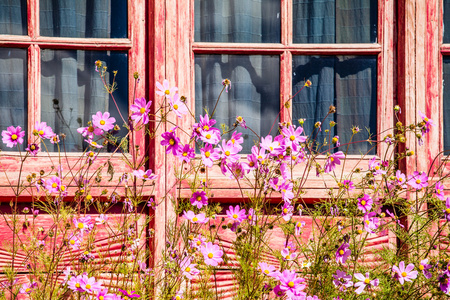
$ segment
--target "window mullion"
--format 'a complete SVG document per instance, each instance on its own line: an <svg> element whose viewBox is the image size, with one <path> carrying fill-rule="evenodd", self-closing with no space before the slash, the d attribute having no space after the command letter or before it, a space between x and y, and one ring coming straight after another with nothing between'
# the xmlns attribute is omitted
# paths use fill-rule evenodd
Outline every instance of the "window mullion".
<svg viewBox="0 0 450 300"><path fill-rule="evenodd" d="M41 84L41 61L40 57L41 55L39 46L32 44L28 49L28 126L28 132L31 137L33 127L36 121L40 121L41 103L40 104Z"/></svg>
<svg viewBox="0 0 450 300"><path fill-rule="evenodd" d="M28 20L28 33L29 37L33 39L39 36L40 27L39 24L39 0L28 0L27 14Z"/></svg>
<svg viewBox="0 0 450 300"><path fill-rule="evenodd" d="M281 0L281 42L282 44L287 46L292 45L293 34L292 17L292 0Z"/></svg>

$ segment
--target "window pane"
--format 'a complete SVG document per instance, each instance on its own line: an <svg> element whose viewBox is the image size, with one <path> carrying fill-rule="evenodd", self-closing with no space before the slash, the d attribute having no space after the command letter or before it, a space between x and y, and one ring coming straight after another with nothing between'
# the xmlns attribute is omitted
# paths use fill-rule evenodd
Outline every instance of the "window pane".
<svg viewBox="0 0 450 300"><path fill-rule="evenodd" d="M21 126L22 130L26 130L27 126L27 82L26 78L27 74L27 49L0 48L0 127L0 131L5 130L10 126ZM14 151L18 148L7 148L4 143L0 143L0 148L4 151ZM27 147L27 135L25 135L23 144L25 145L22 150Z"/></svg>
<svg viewBox="0 0 450 300"><path fill-rule="evenodd" d="M217 106L214 116L217 122L215 126L220 129L220 124L225 124L231 128L238 115L242 116L246 122L246 125L260 135L268 135L274 121L278 123L278 115L280 107L279 66L279 56L273 56L253 55L249 56L241 55L195 55L195 94L196 104L195 111L197 119L200 114L205 115L204 107L211 115L222 88L222 80L228 77L231 81L231 90L223 93ZM243 132L244 141L243 148L244 153L251 153L251 147L260 140L250 130L239 127L238 132ZM275 135L278 127L276 123L271 133Z"/></svg>
<svg viewBox="0 0 450 300"><path fill-rule="evenodd" d="M113 100L106 91L99 74L95 70L95 61L100 60L108 69L106 77L108 85L113 83L113 70L118 71L115 81L118 89L114 93L114 97L122 115L126 120L128 116L128 65L126 52L68 50L55 50L45 49L41 51L42 58L41 92L42 96L41 120L46 122L58 134L62 133L66 134L65 145L67 152L83 151L88 145L77 131L79 127L87 126L87 122L92 119L92 115L99 111L104 112L108 111L116 119L116 123L122 128L124 123L119 114ZM123 129L114 135L120 138L125 136L125 130ZM57 151L57 147L48 143L49 151ZM110 145L108 151L114 150L114 146Z"/></svg>
<svg viewBox="0 0 450 300"><path fill-rule="evenodd" d="M225 42L248 43L280 43L280 0L241 0L237 1L231 0L195 0L195 41L200 42Z"/></svg>
<svg viewBox="0 0 450 300"><path fill-rule="evenodd" d="M329 128L331 137L339 135L341 144L347 143L352 136L351 126L359 126L360 132L354 137L353 141L361 141L369 138L368 129L372 135L376 134L377 117L376 113L377 93L377 65L376 56L293 56L293 96L304 86L305 80L309 79L312 83L312 87L303 89L293 100L293 120L305 119L304 127L307 135L311 134L317 121L323 121L322 128L317 137L317 141L323 144L324 139L330 136L324 131ZM353 144L349 148L349 154L365 154L372 146L366 142ZM335 105L336 113L330 115L324 122L323 118L327 115L330 105ZM329 122L333 121L338 124L330 129ZM346 152L347 146L341 146L339 150ZM369 152L375 154L375 148ZM322 150L327 152L328 148Z"/></svg>
<svg viewBox="0 0 450 300"><path fill-rule="evenodd" d="M0 0L0 34L19 35L27 35L27 0Z"/></svg>
<svg viewBox="0 0 450 300"><path fill-rule="evenodd" d="M40 34L43 36L85 38L127 38L127 0L40 0Z"/></svg>
<svg viewBox="0 0 450 300"><path fill-rule="evenodd" d="M377 39L377 0L293 0L293 39L294 43L375 43Z"/></svg>
<svg viewBox="0 0 450 300"><path fill-rule="evenodd" d="M450 150L450 121L448 116L450 116L450 56L444 56L443 61L443 117L444 115L443 122L444 128L443 132L444 138L444 150ZM449 151L443 154L448 156Z"/></svg>

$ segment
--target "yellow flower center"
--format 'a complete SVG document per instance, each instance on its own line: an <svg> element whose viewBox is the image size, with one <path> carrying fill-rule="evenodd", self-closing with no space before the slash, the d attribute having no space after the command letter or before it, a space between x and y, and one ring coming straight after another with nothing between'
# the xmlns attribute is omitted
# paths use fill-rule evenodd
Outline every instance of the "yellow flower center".
<svg viewBox="0 0 450 300"><path fill-rule="evenodd" d="M203 200L202 199L202 197L201 196L197 196L196 200L199 201Z"/></svg>
<svg viewBox="0 0 450 300"><path fill-rule="evenodd" d="M175 140L174 139L170 139L169 142L170 145L174 145L175 144Z"/></svg>
<svg viewBox="0 0 450 300"><path fill-rule="evenodd" d="M181 300L182 298L178 295L174 298L177 300Z"/></svg>
<svg viewBox="0 0 450 300"><path fill-rule="evenodd" d="M195 216L192 220L194 221L192 222L197 222L198 220L197 216L196 218Z"/></svg>
<svg viewBox="0 0 450 300"><path fill-rule="evenodd" d="M403 178L399 178L398 181L401 182L403 181Z"/></svg>
<svg viewBox="0 0 450 300"><path fill-rule="evenodd" d="M63 191L65 191L65 186L61 186L60 190L61 189Z"/></svg>
<svg viewBox="0 0 450 300"><path fill-rule="evenodd" d="M99 296L99 300L104 300L104 297L103 296Z"/></svg>
<svg viewBox="0 0 450 300"><path fill-rule="evenodd" d="M209 153L211 152L207 151L205 153L205 157L208 158L209 158L211 154Z"/></svg>
<svg viewBox="0 0 450 300"><path fill-rule="evenodd" d="M56 188L57 187L57 183L54 182L52 185L52 188Z"/></svg>
<svg viewBox="0 0 450 300"><path fill-rule="evenodd" d="M12 136L11 134L11 139L14 140L15 140L19 137L15 134L13 134Z"/></svg>
<svg viewBox="0 0 450 300"><path fill-rule="evenodd" d="M72 239L68 242L72 245L76 244L75 243L75 240Z"/></svg>
<svg viewBox="0 0 450 300"><path fill-rule="evenodd" d="M212 254L214 253L209 253L208 256L208 258L212 259L214 255Z"/></svg>
<svg viewBox="0 0 450 300"><path fill-rule="evenodd" d="M362 200L361 203L362 205L366 205L366 201L364 200Z"/></svg>
<svg viewBox="0 0 450 300"><path fill-rule="evenodd" d="M35 150L36 149L35 145L31 145L30 148L31 150Z"/></svg>
<svg viewBox="0 0 450 300"><path fill-rule="evenodd" d="M265 274L269 274L270 273L269 270L265 269L267 270L264 270L264 272Z"/></svg>
<svg viewBox="0 0 450 300"><path fill-rule="evenodd" d="M440 188L439 190L438 188L436 191L437 194L440 194L441 192Z"/></svg>
<svg viewBox="0 0 450 300"><path fill-rule="evenodd" d="M80 288L80 284L78 282L77 284L76 282L75 287Z"/></svg>
<svg viewBox="0 0 450 300"><path fill-rule="evenodd" d="M344 255L344 251L341 249L340 251L339 249L339 254L342 255Z"/></svg>
<svg viewBox="0 0 450 300"><path fill-rule="evenodd" d="M288 284L289 287L292 288L295 286L294 282L292 281L291 280Z"/></svg>
<svg viewBox="0 0 450 300"><path fill-rule="evenodd" d="M182 155L185 157L188 155L187 151L186 153L185 151Z"/></svg>
<svg viewBox="0 0 450 300"><path fill-rule="evenodd" d="M203 130L208 131L209 130L209 126L208 125L204 125L203 128Z"/></svg>
<svg viewBox="0 0 450 300"><path fill-rule="evenodd" d="M424 270L424 266L423 265L419 265L418 269L419 267L419 270Z"/></svg>
<svg viewBox="0 0 450 300"><path fill-rule="evenodd" d="M105 125L107 123L103 120L102 119L99 123L102 125Z"/></svg>
<svg viewBox="0 0 450 300"><path fill-rule="evenodd" d="M294 141L295 140L295 136L293 135L291 135L289 139L292 141Z"/></svg>
<svg viewBox="0 0 450 300"><path fill-rule="evenodd" d="M365 284L369 284L370 282L370 281L367 277L364 281Z"/></svg>
<svg viewBox="0 0 450 300"><path fill-rule="evenodd" d="M92 133L93 131L94 133L94 129L95 130L93 126L89 126L88 129L88 131Z"/></svg>
<svg viewBox="0 0 450 300"><path fill-rule="evenodd" d="M96 145L98 144L94 141L92 141L91 144L95 146Z"/></svg>
<svg viewBox="0 0 450 300"><path fill-rule="evenodd" d="M337 143L338 139L334 137L332 140L332 143Z"/></svg>
<svg viewBox="0 0 450 300"><path fill-rule="evenodd" d="M357 230L358 234L362 234L362 230L360 229Z"/></svg>
<svg viewBox="0 0 450 300"><path fill-rule="evenodd" d="M447 214L450 214L450 208L447 208L446 211Z"/></svg>
<svg viewBox="0 0 450 300"><path fill-rule="evenodd" d="M283 211L286 215L288 213L288 209L286 208L284 208Z"/></svg>
<svg viewBox="0 0 450 300"><path fill-rule="evenodd" d="M43 129L42 131L41 129L39 132L39 135L43 135L44 133Z"/></svg>
<svg viewBox="0 0 450 300"><path fill-rule="evenodd" d="M375 169L378 170L381 168L378 166L376 166Z"/></svg>
<svg viewBox="0 0 450 300"><path fill-rule="evenodd" d="M429 120L426 116L424 119L425 122L428 122Z"/></svg>
<svg viewBox="0 0 450 300"><path fill-rule="evenodd" d="M89 157L93 157L95 155L94 152L90 152L89 155Z"/></svg>
<svg viewBox="0 0 450 300"><path fill-rule="evenodd" d="M79 222L77 226L79 229L83 229L84 228L84 224L80 222L80 224Z"/></svg>
<svg viewBox="0 0 450 300"><path fill-rule="evenodd" d="M417 184L420 184L421 182L420 178L419 180L418 178L416 181Z"/></svg>
<svg viewBox="0 0 450 300"><path fill-rule="evenodd" d="M406 272L402 272L401 275L403 277L407 277L407 273Z"/></svg>
<svg viewBox="0 0 450 300"><path fill-rule="evenodd" d="M208 133L206 136L207 139L210 139L211 137L212 136Z"/></svg>
<svg viewBox="0 0 450 300"><path fill-rule="evenodd" d="M147 111L146 110L143 106L142 109L141 107L139 111L142 115L143 114Z"/></svg>
<svg viewBox="0 0 450 300"><path fill-rule="evenodd" d="M290 255L287 255L286 258L287 260L290 259Z"/></svg>
<svg viewBox="0 0 450 300"><path fill-rule="evenodd" d="M28 293L31 291L30 287L29 289L28 287L25 291Z"/></svg>
<svg viewBox="0 0 450 300"><path fill-rule="evenodd" d="M237 214L233 214L232 218L233 217L235 219L239 218L238 217L238 215Z"/></svg>
<svg viewBox="0 0 450 300"><path fill-rule="evenodd" d="M174 104L173 107L176 111L178 109L178 105L176 104Z"/></svg>
<svg viewBox="0 0 450 300"><path fill-rule="evenodd" d="M91 288L91 285L90 284L86 284L86 288L89 289Z"/></svg>
<svg viewBox="0 0 450 300"><path fill-rule="evenodd" d="M330 157L330 161L333 162L334 162L334 158L332 157Z"/></svg>
<svg viewBox="0 0 450 300"><path fill-rule="evenodd" d="M251 220L252 220L252 215L250 215L252 214L248 215L248 219Z"/></svg>
<svg viewBox="0 0 450 300"><path fill-rule="evenodd" d="M91 199L92 201L93 196L92 198L92 194L91 196L90 194L86 196L86 200L90 201Z"/></svg>
<svg viewBox="0 0 450 300"><path fill-rule="evenodd" d="M366 224L369 225L370 223L370 221L369 220L365 220Z"/></svg>
<svg viewBox="0 0 450 300"><path fill-rule="evenodd" d="M170 90L165 90L165 94L168 95L170 94Z"/></svg>
<svg viewBox="0 0 450 300"><path fill-rule="evenodd" d="M196 242L199 247L201 245L201 241L199 240Z"/></svg>
<svg viewBox="0 0 450 300"><path fill-rule="evenodd" d="M230 151L227 150L225 153L226 156L229 156L230 155Z"/></svg>

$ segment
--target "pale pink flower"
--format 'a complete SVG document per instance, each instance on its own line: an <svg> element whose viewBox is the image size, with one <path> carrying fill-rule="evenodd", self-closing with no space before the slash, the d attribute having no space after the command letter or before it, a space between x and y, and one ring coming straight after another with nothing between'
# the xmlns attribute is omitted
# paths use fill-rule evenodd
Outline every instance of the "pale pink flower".
<svg viewBox="0 0 450 300"><path fill-rule="evenodd" d="M94 115L92 117L92 122L94 126L101 129L101 130L108 131L114 128L114 124L116 121L114 117L110 117L110 113L108 112L103 113L103 114L99 111Z"/></svg>
<svg viewBox="0 0 450 300"><path fill-rule="evenodd" d="M213 243L209 242L200 248L200 250L204 257L205 264L209 265L210 266L216 266L223 261L222 256L223 256L223 252L218 245L214 245Z"/></svg>
<svg viewBox="0 0 450 300"><path fill-rule="evenodd" d="M170 87L169 81L165 79L162 84L158 82L156 82L156 86L159 90L160 91L155 91L155 93L161 96L165 96L167 98L171 98L169 97L179 90L178 89L177 87Z"/></svg>
<svg viewBox="0 0 450 300"><path fill-rule="evenodd" d="M418 273L417 271L413 271L414 267L414 264L408 264L405 269L405 265L404 261L401 261L398 267L394 265L392 268L393 272L395 272L399 281L402 286L406 280L411 282L412 280L417 278Z"/></svg>

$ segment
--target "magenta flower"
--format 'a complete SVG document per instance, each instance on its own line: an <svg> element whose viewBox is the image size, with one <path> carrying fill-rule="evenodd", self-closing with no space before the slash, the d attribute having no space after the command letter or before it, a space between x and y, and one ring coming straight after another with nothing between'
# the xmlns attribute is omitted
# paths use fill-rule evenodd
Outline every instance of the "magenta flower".
<svg viewBox="0 0 450 300"><path fill-rule="evenodd" d="M363 220L365 230L369 233L375 233L375 231L378 227L379 225L379 220L376 216L376 212L371 212L364 215L364 222Z"/></svg>
<svg viewBox="0 0 450 300"><path fill-rule="evenodd" d="M408 179L407 183L412 187L418 190L422 189L423 187L427 187L428 185L428 178L425 172L423 172L419 173L418 171L414 171L414 173L408 177Z"/></svg>
<svg viewBox="0 0 450 300"><path fill-rule="evenodd" d="M52 176L51 178L46 180L45 184L45 188L47 189L49 193L56 193L60 191L61 185L61 180L60 178L56 176Z"/></svg>
<svg viewBox="0 0 450 300"><path fill-rule="evenodd" d="M114 128L114 124L116 121L114 117L110 117L110 113L108 112L103 113L103 114L99 111L94 115L92 115L92 122L94 126L101 129L101 130L108 131Z"/></svg>
<svg viewBox="0 0 450 300"><path fill-rule="evenodd" d="M399 262L399 267L398 267L394 265L392 268L393 272L395 272L400 283L403 285L405 281L412 281L412 279L416 279L418 274L418 272L417 271L413 271L414 267L414 264L409 264L405 269L405 265L404 261Z"/></svg>
<svg viewBox="0 0 450 300"><path fill-rule="evenodd" d="M220 248L220 247L210 242L209 242L204 245L204 246L200 247L200 250L204 257L205 264L206 264L210 266L216 266L223 261L222 256L223 256L223 252Z"/></svg>
<svg viewBox="0 0 450 300"><path fill-rule="evenodd" d="M173 97L170 98L169 104L176 115L180 118L184 115L188 113L188 110L184 102L182 101L181 100L177 92Z"/></svg>
<svg viewBox="0 0 450 300"><path fill-rule="evenodd" d="M369 170L371 170L372 171L374 176L381 174L386 174L386 171L382 169L382 167L381 163L376 161L376 157L373 157L369 162Z"/></svg>
<svg viewBox="0 0 450 300"><path fill-rule="evenodd" d="M264 262L257 263L259 268L263 274L272 277L276 277L278 273L275 267Z"/></svg>
<svg viewBox="0 0 450 300"><path fill-rule="evenodd" d="M213 163L220 158L220 154L214 149L212 145L208 144L206 144L205 147L201 148L200 151L202 156L202 160L206 167L212 167Z"/></svg>
<svg viewBox="0 0 450 300"><path fill-rule="evenodd" d="M290 203L291 201L294 197L294 193L292 192L293 188L293 183L289 181L285 181L284 183L280 185L280 190L283 201L288 202Z"/></svg>
<svg viewBox="0 0 450 300"><path fill-rule="evenodd" d="M40 122L40 123L37 121L36 120L35 127L33 130L33 135L41 137L43 139L49 139L55 135L53 132L51 127L49 126L47 126L46 122Z"/></svg>
<svg viewBox="0 0 450 300"><path fill-rule="evenodd" d="M369 273L367 272L365 276L363 274L359 273L354 274L355 278L361 281L355 283L354 286L359 288L355 289L355 293L360 294L361 294L367 285L371 286L375 286L375 287L379 285L379 281L378 279L370 280Z"/></svg>
<svg viewBox="0 0 450 300"><path fill-rule="evenodd" d="M191 159L195 158L195 151L188 145L190 144L183 145L185 146L181 148L180 146L179 151L176 156L182 161L186 162L184 163L189 163Z"/></svg>
<svg viewBox="0 0 450 300"><path fill-rule="evenodd" d="M221 153L221 158L226 159L231 162L237 162L239 159L239 153L240 149L238 149L243 147L238 147L231 142L226 142L224 139L222 142L222 146L218 146Z"/></svg>
<svg viewBox="0 0 450 300"><path fill-rule="evenodd" d="M136 98L135 100L135 104L131 105L130 110L134 113L130 116L132 120L137 123L138 123L141 119L143 124L148 124L149 120L150 107L152 103L152 101L146 102L145 98Z"/></svg>
<svg viewBox="0 0 450 300"><path fill-rule="evenodd" d="M332 274L335 279L334 281L333 279L333 284L341 291L346 291L348 288L353 286L353 282L351 281L352 277L351 275L347 275L344 271L336 270L336 274Z"/></svg>
<svg viewBox="0 0 450 300"><path fill-rule="evenodd" d="M149 169L145 171L143 170L135 170L133 171L133 175L140 179L145 180L143 181L149 180L153 180L157 178L158 176L155 174L153 174L151 169Z"/></svg>
<svg viewBox="0 0 450 300"><path fill-rule="evenodd" d="M445 187L444 186L439 180L438 182L436 182L435 190L436 196L438 199L443 200L445 199L444 190Z"/></svg>
<svg viewBox="0 0 450 300"><path fill-rule="evenodd" d="M220 131L216 130L216 128L213 128L207 131L202 131L199 137L204 143L215 145L220 141Z"/></svg>
<svg viewBox="0 0 450 300"><path fill-rule="evenodd" d="M369 195L365 194L363 195L365 196L358 198L358 201L357 208L363 212L364 213L366 213L370 211L372 207L373 201Z"/></svg>
<svg viewBox="0 0 450 300"><path fill-rule="evenodd" d="M195 123L193 126L193 136L198 137L200 136L202 132L211 130L215 130L219 132L219 136L220 134L220 130L216 128L213 128L214 124L216 124L216 120L212 119L210 120L208 115L206 113L204 117L200 115L199 118L200 119L199 123Z"/></svg>
<svg viewBox="0 0 450 300"><path fill-rule="evenodd" d="M28 144L28 147L25 149L30 155L35 156L36 156L39 150L39 146L38 145L33 143L34 144Z"/></svg>
<svg viewBox="0 0 450 300"><path fill-rule="evenodd" d="M203 224L207 222L208 222L209 219L206 217L204 213L196 214L192 211L189 210L188 212L184 211L183 216L184 217L189 220L193 223L198 223Z"/></svg>
<svg viewBox="0 0 450 300"><path fill-rule="evenodd" d="M267 135L264 139L264 137L261 137L261 141L260 146L261 148L268 151L271 156L277 156L280 154L282 154L285 149L281 146L280 142L276 140L273 140L273 138L271 135Z"/></svg>
<svg viewBox="0 0 450 300"><path fill-rule="evenodd" d="M177 126L171 130L166 132L161 135L163 139L161 142L162 147L163 146L167 146L166 150L166 154L167 153L173 152L171 153L176 156L179 151L180 145L180 139L176 136L175 131L177 128Z"/></svg>
<svg viewBox="0 0 450 300"><path fill-rule="evenodd" d="M446 199L446 207L443 211L445 215L445 218L448 220L446 221L450 221L450 199L448 196Z"/></svg>
<svg viewBox="0 0 450 300"><path fill-rule="evenodd" d="M425 259L421 261L419 267L418 267L422 272L425 277L425 278L429 279L433 276L432 275L428 270L433 267L431 266L433 265L428 264L428 259Z"/></svg>
<svg viewBox="0 0 450 300"><path fill-rule="evenodd" d="M191 204L199 209L208 204L208 199L205 191L195 191L190 199Z"/></svg>
<svg viewBox="0 0 450 300"><path fill-rule="evenodd" d="M332 171L336 168L336 165L340 165L340 161L341 159L345 159L345 154L341 151L339 151L335 153L330 155L326 161L324 169L325 173L328 173Z"/></svg>
<svg viewBox="0 0 450 300"><path fill-rule="evenodd" d="M232 219L234 223L240 224L242 221L246 219L246 213L245 209L240 209L239 205L236 205L233 209L233 206L229 206L229 210L226 211L227 216L231 219Z"/></svg>
<svg viewBox="0 0 450 300"><path fill-rule="evenodd" d="M300 126L296 128L292 125L291 126L283 128L281 133L283 134L286 146L290 146L294 151L298 151L299 145L300 143L304 143L307 139L307 137L301 135L304 129Z"/></svg>
<svg viewBox="0 0 450 300"><path fill-rule="evenodd" d="M344 180L341 184L341 185L345 190L349 191L355 189L355 187L352 181L350 180Z"/></svg>
<svg viewBox="0 0 450 300"><path fill-rule="evenodd" d="M188 278L188 279L192 279L193 277L194 276L200 273L198 269L194 267L197 265L192 263L192 259L189 257L185 257L180 263L180 268L182 272L182 274Z"/></svg>
<svg viewBox="0 0 450 300"><path fill-rule="evenodd" d="M402 188L406 188L406 178L405 174L404 174L399 170L397 170L396 173L396 179L395 179L397 184L401 186Z"/></svg>
<svg viewBox="0 0 450 300"><path fill-rule="evenodd" d="M7 147L11 148L17 145L18 143L21 144L23 143L23 138L25 135L25 131L22 131L20 126L15 127L11 126L10 125L7 129L2 131L2 139L3 143L5 143Z"/></svg>
<svg viewBox="0 0 450 300"><path fill-rule="evenodd" d="M171 95L178 91L178 88L176 87L170 87L169 81L165 79L162 84L158 82L156 82L156 86L159 90L160 91L155 91L155 93L161 96L165 96L166 98L170 98Z"/></svg>
<svg viewBox="0 0 450 300"><path fill-rule="evenodd" d="M306 296L306 293L302 292L306 287L307 286L301 283L305 281L305 279L298 277L297 276L295 271L284 270L283 272L278 274L278 280L280 281L279 288L290 297L297 296Z"/></svg>
<svg viewBox="0 0 450 300"><path fill-rule="evenodd" d="M246 123L242 116L237 116L236 119L237 124L244 128L245 129L247 129Z"/></svg>
<svg viewBox="0 0 450 300"><path fill-rule="evenodd" d="M281 214L283 219L287 222L291 219L293 214L294 208L290 203L286 202L285 202L282 209L282 213Z"/></svg>
<svg viewBox="0 0 450 300"><path fill-rule="evenodd" d="M346 264L345 263L346 261L351 254L351 250L349 249L349 245L348 243L344 243L337 249L336 254L336 263Z"/></svg>
<svg viewBox="0 0 450 300"><path fill-rule="evenodd" d="M122 293L124 297L125 296L131 298L140 298L141 296L134 291L128 291L120 289L118 291Z"/></svg>
<svg viewBox="0 0 450 300"><path fill-rule="evenodd" d="M429 119L426 115L419 111L418 112L420 116L423 120L425 122L425 126L422 129L422 133L424 134L429 132L431 128L431 126L435 126L435 123L434 125L433 120Z"/></svg>

